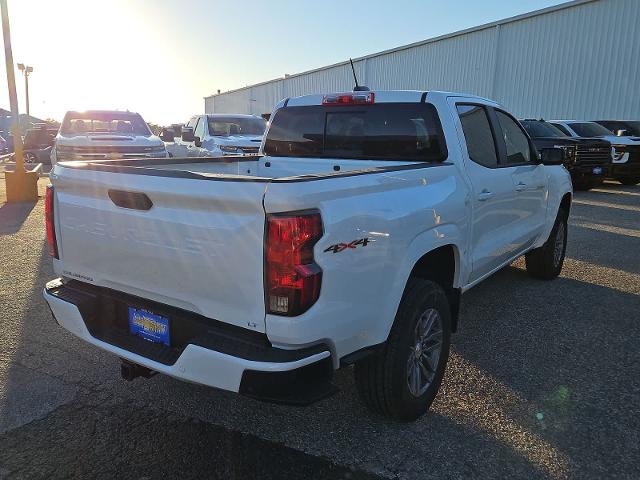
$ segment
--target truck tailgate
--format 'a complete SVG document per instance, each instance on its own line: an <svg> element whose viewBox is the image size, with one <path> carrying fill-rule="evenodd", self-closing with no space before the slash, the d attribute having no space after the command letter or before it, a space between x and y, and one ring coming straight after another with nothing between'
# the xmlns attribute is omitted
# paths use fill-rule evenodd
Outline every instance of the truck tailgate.
<svg viewBox="0 0 640 480"><path fill-rule="evenodd" d="M262 202L267 184L262 182L206 180L92 171L71 168L57 167L52 177L56 198L57 238L60 260L56 262L56 272L62 275L192 311L213 319L261 332L265 331L265 313L263 297L263 239L265 216ZM118 192L136 192L138 199L147 197L153 205L135 204L119 206Z"/></svg>

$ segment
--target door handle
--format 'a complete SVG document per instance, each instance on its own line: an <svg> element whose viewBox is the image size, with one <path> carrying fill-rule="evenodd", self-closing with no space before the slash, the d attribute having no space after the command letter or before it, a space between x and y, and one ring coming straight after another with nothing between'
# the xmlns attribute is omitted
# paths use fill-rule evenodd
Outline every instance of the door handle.
<svg viewBox="0 0 640 480"><path fill-rule="evenodd" d="M485 189L477 195L479 196L477 197L479 201L485 201L493 197L493 193Z"/></svg>
<svg viewBox="0 0 640 480"><path fill-rule="evenodd" d="M520 182L516 185L515 190L519 192L526 190L527 186L528 185L522 182Z"/></svg>

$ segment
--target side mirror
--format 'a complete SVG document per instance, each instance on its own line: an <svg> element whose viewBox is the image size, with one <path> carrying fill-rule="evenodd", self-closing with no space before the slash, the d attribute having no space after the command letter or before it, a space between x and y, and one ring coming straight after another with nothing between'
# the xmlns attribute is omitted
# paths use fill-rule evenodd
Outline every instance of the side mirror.
<svg viewBox="0 0 640 480"><path fill-rule="evenodd" d="M160 139L164 142L173 142L175 137L174 136L174 132L166 129L162 131L160 135Z"/></svg>
<svg viewBox="0 0 640 480"><path fill-rule="evenodd" d="M182 129L182 133L181 135L182 141L187 142L193 142L195 139L192 128L191 128L186 127Z"/></svg>
<svg viewBox="0 0 640 480"><path fill-rule="evenodd" d="M564 151L559 148L543 148L540 153L540 163L547 165L562 165L564 161Z"/></svg>
<svg viewBox="0 0 640 480"><path fill-rule="evenodd" d="M194 144L196 147L200 147L202 146L202 142L199 136L194 136Z"/></svg>
<svg viewBox="0 0 640 480"><path fill-rule="evenodd" d="M624 129L621 129L616 131L616 136L620 137L627 136L628 136L628 131Z"/></svg>

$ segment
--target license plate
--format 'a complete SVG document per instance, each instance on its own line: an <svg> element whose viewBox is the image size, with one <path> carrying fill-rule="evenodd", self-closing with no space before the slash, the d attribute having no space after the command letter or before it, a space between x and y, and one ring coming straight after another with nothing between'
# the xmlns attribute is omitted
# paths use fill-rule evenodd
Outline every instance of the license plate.
<svg viewBox="0 0 640 480"><path fill-rule="evenodd" d="M594 167L593 170L593 174L599 175L602 174L602 168L600 167Z"/></svg>
<svg viewBox="0 0 640 480"><path fill-rule="evenodd" d="M169 322L167 318L161 316L142 309L138 309L130 307L128 308L129 318L130 333L139 336L144 339L156 343L160 343L169 346L170 342L169 331Z"/></svg>

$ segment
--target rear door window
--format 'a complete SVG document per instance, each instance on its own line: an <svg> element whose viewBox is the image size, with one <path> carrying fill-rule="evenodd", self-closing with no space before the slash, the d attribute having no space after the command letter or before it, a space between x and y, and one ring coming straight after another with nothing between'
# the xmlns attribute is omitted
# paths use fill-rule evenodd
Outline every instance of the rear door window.
<svg viewBox="0 0 640 480"><path fill-rule="evenodd" d="M272 156L308 156L332 158L367 159L440 162L446 159L446 145L437 113L432 104L416 103L390 103L361 106L339 106L335 107L315 106L286 107L277 111L273 119L265 141L264 152Z"/></svg>
<svg viewBox="0 0 640 480"><path fill-rule="evenodd" d="M467 146L468 153L471 160L486 167L492 168L497 166L497 159L496 146L487 113L485 108L479 105L463 104L457 104L457 110L462 126Z"/></svg>

